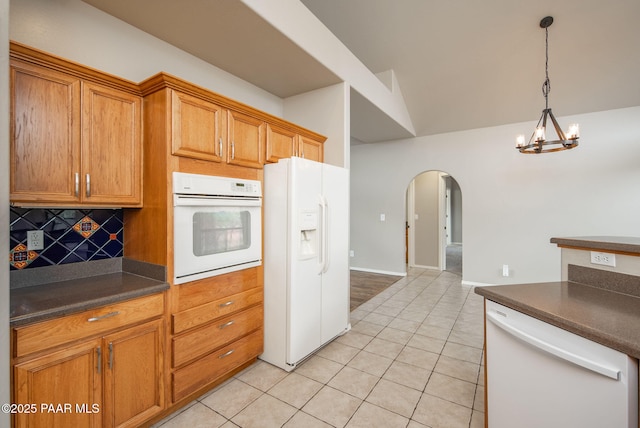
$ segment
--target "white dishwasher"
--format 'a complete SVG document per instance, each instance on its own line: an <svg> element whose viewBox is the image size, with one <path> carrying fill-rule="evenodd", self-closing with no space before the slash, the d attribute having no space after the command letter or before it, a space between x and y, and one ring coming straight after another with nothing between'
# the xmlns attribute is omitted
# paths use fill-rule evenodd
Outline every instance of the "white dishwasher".
<svg viewBox="0 0 640 428"><path fill-rule="evenodd" d="M488 428L590 428L638 428L638 361L624 354L486 299L486 334L487 406Z"/></svg>

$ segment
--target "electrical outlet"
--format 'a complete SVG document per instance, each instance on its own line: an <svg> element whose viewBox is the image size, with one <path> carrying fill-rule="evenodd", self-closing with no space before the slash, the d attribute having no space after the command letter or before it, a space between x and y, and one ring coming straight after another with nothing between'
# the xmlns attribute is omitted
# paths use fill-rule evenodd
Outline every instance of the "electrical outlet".
<svg viewBox="0 0 640 428"><path fill-rule="evenodd" d="M615 254L601 252L597 252L591 251L591 264L597 264L606 266L615 267L616 263Z"/></svg>
<svg viewBox="0 0 640 428"><path fill-rule="evenodd" d="M27 250L42 250L44 247L43 230L35 230L33 231L27 231Z"/></svg>

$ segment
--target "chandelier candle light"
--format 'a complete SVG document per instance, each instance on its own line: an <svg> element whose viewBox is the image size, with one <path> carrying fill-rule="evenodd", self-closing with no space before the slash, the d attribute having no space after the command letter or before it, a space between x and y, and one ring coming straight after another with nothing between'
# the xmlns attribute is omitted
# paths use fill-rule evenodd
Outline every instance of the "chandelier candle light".
<svg viewBox="0 0 640 428"><path fill-rule="evenodd" d="M578 146L579 132L579 124L571 124L566 134L561 129L549 106L548 97L550 90L550 82L548 74L548 28L553 22L553 17L547 16L540 21L540 27L545 29L545 41L546 47L545 54L546 58L545 65L545 79L542 88L543 95L545 99L545 108L532 135L526 145L524 135L519 135L516 140L517 144L516 147L521 153L530 154L535 154L552 152L571 149ZM558 139L554 140L546 140L546 133L547 119L550 119L557 135Z"/></svg>

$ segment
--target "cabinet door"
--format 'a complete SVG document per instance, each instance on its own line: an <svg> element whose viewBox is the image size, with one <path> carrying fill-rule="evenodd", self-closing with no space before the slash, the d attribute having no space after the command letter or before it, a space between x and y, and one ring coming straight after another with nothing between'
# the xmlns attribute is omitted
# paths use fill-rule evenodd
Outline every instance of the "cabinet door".
<svg viewBox="0 0 640 428"><path fill-rule="evenodd" d="M101 357L104 353L100 346L100 340L94 340L14 366L14 402L24 404L34 404L38 407L36 413L17 413L15 421L18 428L34 428L41 427L56 428L79 427L99 427L101 414ZM43 404L52 406L42 407Z"/></svg>
<svg viewBox="0 0 640 428"><path fill-rule="evenodd" d="M232 111L229 111L227 124L228 128L228 142L227 163L254 168L262 168L263 164L263 155L266 125L263 121L247 115Z"/></svg>
<svg viewBox="0 0 640 428"><path fill-rule="evenodd" d="M278 162L279 159L284 158L289 158L296 155L297 141L297 135L295 132L269 124L266 125L267 132L266 141L266 162Z"/></svg>
<svg viewBox="0 0 640 428"><path fill-rule="evenodd" d="M107 336L103 340L103 346L105 350L104 369L104 417L103 421L105 427L115 427L138 426L144 421L161 411L164 407L164 383L162 379L164 357L162 320L156 320Z"/></svg>
<svg viewBox="0 0 640 428"><path fill-rule="evenodd" d="M323 162L323 143L304 136L298 135L298 156L300 157L319 162Z"/></svg>
<svg viewBox="0 0 640 428"><path fill-rule="evenodd" d="M91 83L83 83L83 98L82 173L80 178L82 183L81 198L86 203L107 204L125 206L140 206L142 190L141 171L141 97Z"/></svg>
<svg viewBox="0 0 640 428"><path fill-rule="evenodd" d="M66 203L79 201L79 190L75 184L76 174L80 173L80 91L81 85L79 79L54 71L18 61L11 61L11 115L10 148L10 201L15 202L45 202L50 201Z"/></svg>
<svg viewBox="0 0 640 428"><path fill-rule="evenodd" d="M220 162L223 154L223 137L222 126L224 118L224 109L217 105L189 95L172 90L172 154L180 156L210 161Z"/></svg>

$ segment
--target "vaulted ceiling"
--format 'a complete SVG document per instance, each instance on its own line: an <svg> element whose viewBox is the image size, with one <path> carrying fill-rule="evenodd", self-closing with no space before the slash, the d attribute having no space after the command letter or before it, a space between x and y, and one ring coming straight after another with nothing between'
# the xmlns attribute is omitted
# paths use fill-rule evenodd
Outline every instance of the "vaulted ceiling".
<svg viewBox="0 0 640 428"><path fill-rule="evenodd" d="M539 26L540 19L550 14L555 19L549 30L549 74L552 85L549 100L557 117L640 105L640 0L486 0L300 0L373 74L394 70L417 136L527 121L536 121L544 107L541 86L544 80L545 32ZM283 98L340 82L338 76L274 28L239 0L182 0L83 0L216 66ZM375 112L368 118L366 103L354 102L362 112L353 112L353 128L358 129L377 123ZM407 136L391 127L387 133L382 130L374 135L354 131L354 136L370 142Z"/></svg>

